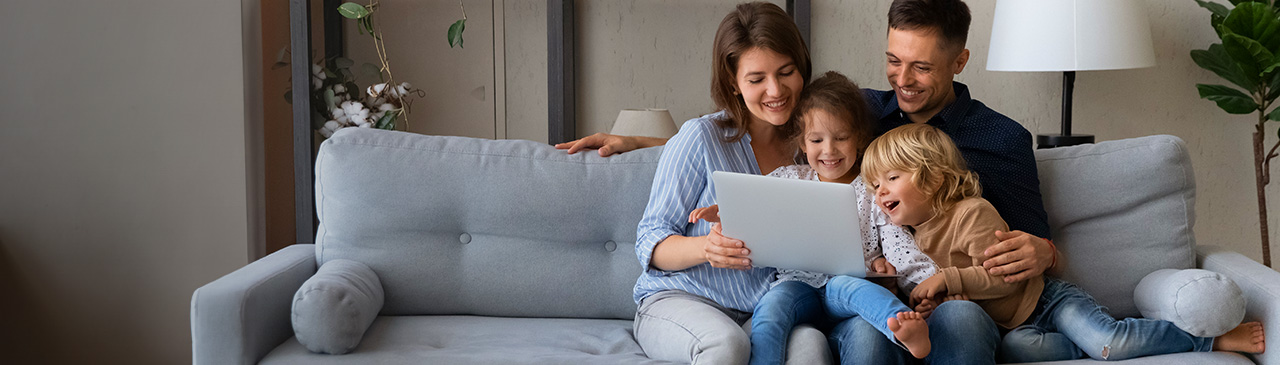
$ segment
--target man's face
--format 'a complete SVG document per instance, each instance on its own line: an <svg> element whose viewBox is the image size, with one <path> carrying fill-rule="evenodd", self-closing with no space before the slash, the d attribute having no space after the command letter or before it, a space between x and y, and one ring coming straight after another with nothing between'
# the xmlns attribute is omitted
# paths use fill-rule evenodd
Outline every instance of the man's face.
<svg viewBox="0 0 1280 365"><path fill-rule="evenodd" d="M943 46L941 35L934 29L900 30L891 28L888 33L887 65L886 69L889 83L896 94L899 108L914 122L921 123L926 122L955 99L952 83L954 76L962 71L967 62L969 51L965 49L958 51Z"/></svg>

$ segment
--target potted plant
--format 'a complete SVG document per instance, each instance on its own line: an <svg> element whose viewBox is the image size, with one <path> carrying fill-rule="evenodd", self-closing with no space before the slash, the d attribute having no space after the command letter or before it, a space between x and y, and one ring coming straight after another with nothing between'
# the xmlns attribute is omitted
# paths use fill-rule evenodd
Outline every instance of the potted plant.
<svg viewBox="0 0 1280 365"><path fill-rule="evenodd" d="M1229 0L1234 7L1230 9L1222 4L1200 0L1194 0L1202 7L1211 12L1210 23L1220 40L1204 50L1192 50L1190 56L1197 65L1214 73L1239 88L1214 84L1196 84L1200 97L1213 101L1223 110L1232 114L1257 114L1257 123L1252 138L1262 248L1263 264L1271 268L1265 187L1270 183L1270 161L1276 157L1280 141L1266 149L1265 144L1267 137L1266 128L1269 121L1280 121L1280 108L1271 108L1280 94L1280 13L1271 1Z"/></svg>

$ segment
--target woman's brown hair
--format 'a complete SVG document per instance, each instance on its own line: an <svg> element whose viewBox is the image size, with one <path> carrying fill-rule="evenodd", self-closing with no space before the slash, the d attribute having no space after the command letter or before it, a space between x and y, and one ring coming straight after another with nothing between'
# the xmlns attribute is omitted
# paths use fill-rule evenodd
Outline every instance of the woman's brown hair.
<svg viewBox="0 0 1280 365"><path fill-rule="evenodd" d="M736 128L736 134L726 138L727 143L740 140L746 133L751 114L741 96L734 93L739 57L748 50L759 47L790 57L795 64L806 85L811 77L811 63L808 50L795 23L785 12L775 4L764 2L741 3L721 21L714 42L711 88L712 98L717 108L725 111L727 117L717 121L722 128ZM784 133L797 127L790 120L784 127Z"/></svg>

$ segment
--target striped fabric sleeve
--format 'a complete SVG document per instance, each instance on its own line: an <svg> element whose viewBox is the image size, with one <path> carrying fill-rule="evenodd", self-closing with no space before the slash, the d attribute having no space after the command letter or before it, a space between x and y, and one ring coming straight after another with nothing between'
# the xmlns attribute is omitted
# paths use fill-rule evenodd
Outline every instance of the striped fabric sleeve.
<svg viewBox="0 0 1280 365"><path fill-rule="evenodd" d="M696 209L701 194L705 188L709 173L706 164L708 137L715 138L713 134L704 128L697 128L701 125L690 120L688 128L684 128L667 142L661 155L650 192L650 197L643 216L637 228L636 255L642 266L655 275L665 275L665 272L656 268L651 265L653 251L657 244L673 235L685 235L688 227L688 216L692 210Z"/></svg>

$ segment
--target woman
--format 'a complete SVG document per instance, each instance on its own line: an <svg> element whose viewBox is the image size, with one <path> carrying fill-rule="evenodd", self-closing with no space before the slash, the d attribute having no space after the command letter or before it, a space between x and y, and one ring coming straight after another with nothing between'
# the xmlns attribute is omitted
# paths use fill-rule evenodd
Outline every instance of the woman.
<svg viewBox="0 0 1280 365"><path fill-rule="evenodd" d="M636 340L650 358L691 363L746 363L750 353L748 337L741 327L761 295L766 291L775 271L771 268L753 268L748 257L749 250L742 241L722 236L719 229L704 221L688 225L689 213L694 209L715 204L710 174L715 170L759 174L794 163L796 150L784 136L792 125L789 118L802 88L809 80L811 64L799 30L782 9L772 3L743 3L723 19L716 33L713 54L712 99L721 111L688 121L668 143L660 159L646 211L638 227L636 253L646 270L636 282L634 295L639 307L634 324Z"/></svg>

